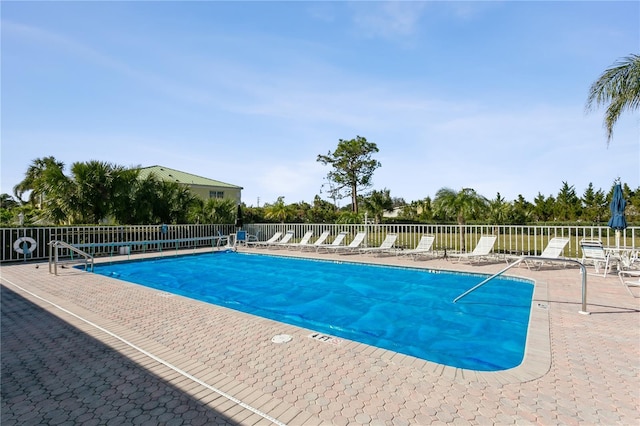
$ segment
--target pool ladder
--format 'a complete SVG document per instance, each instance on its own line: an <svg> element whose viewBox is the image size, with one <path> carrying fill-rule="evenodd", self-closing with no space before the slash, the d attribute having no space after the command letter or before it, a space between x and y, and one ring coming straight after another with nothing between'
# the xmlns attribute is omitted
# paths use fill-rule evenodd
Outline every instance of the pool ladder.
<svg viewBox="0 0 640 426"><path fill-rule="evenodd" d="M586 307L587 303L587 274L586 267L580 262L574 259L558 258L548 258L536 256L520 256L514 263L510 264L502 270L487 278L475 286L456 297L453 301L453 304L495 278L501 275L508 270L526 260L532 260L574 263L580 266L582 277L582 304L579 313L584 314L589 314Z"/></svg>
<svg viewBox="0 0 640 426"><path fill-rule="evenodd" d="M81 260L59 261L59 249L68 249L70 252L78 254L84 258L85 270L93 271L94 263L94 257L91 255L65 242L54 240L47 244L50 246L49 257L49 273L51 274L58 275L57 270L57 266L60 264L77 263L81 263Z"/></svg>

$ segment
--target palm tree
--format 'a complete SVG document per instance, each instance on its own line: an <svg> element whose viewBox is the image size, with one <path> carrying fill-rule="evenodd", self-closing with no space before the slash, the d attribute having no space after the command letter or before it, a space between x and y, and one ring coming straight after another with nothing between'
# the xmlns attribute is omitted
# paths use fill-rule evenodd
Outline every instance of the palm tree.
<svg viewBox="0 0 640 426"><path fill-rule="evenodd" d="M464 188L458 192L449 188L441 188L436 194L434 201L434 208L436 212L442 214L448 218L455 218L460 228L460 244L461 250L465 250L464 234L465 230L464 226L467 219L478 218L486 209L489 201L471 188Z"/></svg>
<svg viewBox="0 0 640 426"><path fill-rule="evenodd" d="M124 167L100 161L93 160L86 162L77 162L73 164L71 168L75 189L75 195L77 202L77 213L82 219L82 223L87 223L96 224L108 217L113 211L114 198L118 192L122 190L121 180L126 171ZM115 191L117 187L119 191Z"/></svg>
<svg viewBox="0 0 640 426"><path fill-rule="evenodd" d="M605 116L604 123L607 133L607 145L612 140L613 127L624 110L637 110L640 106L640 55L633 54L620 60L607 70L591 85L586 105L587 112L600 106L608 104Z"/></svg>
<svg viewBox="0 0 640 426"><path fill-rule="evenodd" d="M29 201L40 208L45 197L47 188L51 186L51 180L58 177L63 173L64 163L56 160L52 155L48 157L39 158L32 161L25 174L25 178L13 188L15 197L22 203L22 195L30 190Z"/></svg>
<svg viewBox="0 0 640 426"><path fill-rule="evenodd" d="M294 215L290 207L290 206L285 205L283 196L280 196L274 204L265 205L265 218L271 220L277 220L284 223L290 219Z"/></svg>
<svg viewBox="0 0 640 426"><path fill-rule="evenodd" d="M505 198L501 196L499 192L498 192L495 199L489 201L488 208L488 218L489 222L496 225L505 224L509 222L512 209L511 204L505 200Z"/></svg>
<svg viewBox="0 0 640 426"><path fill-rule="evenodd" d="M376 224L381 222L385 211L389 212L393 211L393 202L390 196L390 190L385 188L385 189L381 191L373 190L369 197L362 200L366 211L372 215Z"/></svg>
<svg viewBox="0 0 640 426"><path fill-rule="evenodd" d="M161 223L186 223L188 219L188 213L189 209L193 204L196 198L191 192L188 187L175 182L160 181L158 189L158 198L157 203L154 203L154 217Z"/></svg>
<svg viewBox="0 0 640 426"><path fill-rule="evenodd" d="M202 213L203 213L202 220L203 223L221 224L226 224L233 223L235 219L237 208L237 206L233 199L223 199L211 198L203 202ZM199 205L199 200L194 203Z"/></svg>

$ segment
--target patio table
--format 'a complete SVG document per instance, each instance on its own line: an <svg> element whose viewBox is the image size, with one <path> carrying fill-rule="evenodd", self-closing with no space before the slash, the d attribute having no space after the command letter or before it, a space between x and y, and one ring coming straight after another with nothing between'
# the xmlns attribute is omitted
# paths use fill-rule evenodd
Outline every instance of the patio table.
<svg viewBox="0 0 640 426"><path fill-rule="evenodd" d="M618 270L622 270L630 268L637 261L640 250L640 248L632 247L624 247L607 246L603 247L606 256L610 256L608 258L617 260L618 264Z"/></svg>

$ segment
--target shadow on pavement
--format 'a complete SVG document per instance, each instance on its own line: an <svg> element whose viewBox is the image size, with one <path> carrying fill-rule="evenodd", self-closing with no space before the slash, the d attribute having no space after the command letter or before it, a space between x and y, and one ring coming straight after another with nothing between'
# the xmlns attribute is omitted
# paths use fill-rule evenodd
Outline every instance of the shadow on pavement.
<svg viewBox="0 0 640 426"><path fill-rule="evenodd" d="M238 423L198 401L116 351L41 308L4 286L0 286L1 314L1 398L0 416L3 426L38 424L85 424L108 425L135 424L158 425L237 425Z"/></svg>

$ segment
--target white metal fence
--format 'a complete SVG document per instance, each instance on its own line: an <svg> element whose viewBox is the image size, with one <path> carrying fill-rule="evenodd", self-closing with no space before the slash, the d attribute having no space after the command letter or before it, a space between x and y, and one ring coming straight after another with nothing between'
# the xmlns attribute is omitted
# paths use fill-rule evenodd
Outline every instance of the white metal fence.
<svg viewBox="0 0 640 426"><path fill-rule="evenodd" d="M416 246L421 236L426 234L435 236L434 249L443 250L472 250L481 235L494 235L498 237L494 248L494 252L518 255L539 255L552 237L567 237L571 240L564 250L564 257L577 259L581 257L579 242L583 239L600 239L605 246L615 246L617 242L615 231L606 226L534 226L468 225L461 229L458 225L420 224L380 224L248 224L243 228L260 240L266 240L276 232L295 231L295 238L300 239L306 231L312 230L315 238L328 229L333 237L343 230L349 233L345 244L359 231L367 231L366 246L378 246L389 232L398 234L396 245L401 248L412 248ZM176 225L106 226L9 228L0 228L2 247L1 262L36 260L47 260L49 253L48 242L56 240L81 247L94 256L110 256L122 254L121 248L126 248L126 253L190 249L211 246L211 237L235 233L236 229L232 224L224 225ZM630 227L620 232L619 245L627 248L640 249L640 227Z"/></svg>

